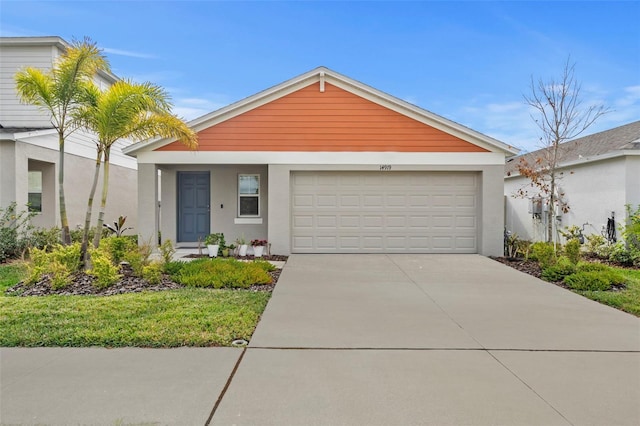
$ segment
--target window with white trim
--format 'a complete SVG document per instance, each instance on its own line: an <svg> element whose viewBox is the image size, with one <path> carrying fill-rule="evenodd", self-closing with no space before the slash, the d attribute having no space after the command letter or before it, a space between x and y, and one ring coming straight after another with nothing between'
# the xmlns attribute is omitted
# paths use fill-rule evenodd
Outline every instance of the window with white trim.
<svg viewBox="0 0 640 426"><path fill-rule="evenodd" d="M238 182L238 217L260 217L260 175L256 174L240 174Z"/></svg>

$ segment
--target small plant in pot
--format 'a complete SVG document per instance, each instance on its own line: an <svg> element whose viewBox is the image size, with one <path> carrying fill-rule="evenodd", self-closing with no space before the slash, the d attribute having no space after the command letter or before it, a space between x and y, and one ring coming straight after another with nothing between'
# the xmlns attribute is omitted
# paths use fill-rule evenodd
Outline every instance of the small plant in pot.
<svg viewBox="0 0 640 426"><path fill-rule="evenodd" d="M225 245L224 234L222 233L215 233L207 235L205 239L205 243L208 249L209 257L217 257L220 247Z"/></svg>
<svg viewBox="0 0 640 426"><path fill-rule="evenodd" d="M243 235L242 237L237 238L235 242L238 247L238 255L242 257L246 256L248 247L247 244L246 240Z"/></svg>
<svg viewBox="0 0 640 426"><path fill-rule="evenodd" d="M254 252L254 257L262 257L263 253L264 253L264 249L267 244L267 240L260 239L256 239L251 241L251 244L253 248Z"/></svg>

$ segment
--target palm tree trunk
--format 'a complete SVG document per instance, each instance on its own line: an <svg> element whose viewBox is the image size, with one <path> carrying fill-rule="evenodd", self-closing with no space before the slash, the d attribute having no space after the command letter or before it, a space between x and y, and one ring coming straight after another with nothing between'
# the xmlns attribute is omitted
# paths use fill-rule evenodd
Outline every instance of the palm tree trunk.
<svg viewBox="0 0 640 426"><path fill-rule="evenodd" d="M101 204L94 239L94 247L97 248L100 242L102 230L104 222L104 214L106 206L108 191L109 171L109 167L110 147L106 147L104 151L103 183L102 192Z"/></svg>
<svg viewBox="0 0 640 426"><path fill-rule="evenodd" d="M81 257L85 269L90 268L90 261L88 253L89 235L94 197L96 191L102 157L102 151L98 148L94 176L88 200L87 205L82 243L81 248Z"/></svg>
<svg viewBox="0 0 640 426"><path fill-rule="evenodd" d="M71 239L69 225L67 216L64 189L64 161L65 157L64 150L64 137L62 133L59 133L59 165L58 174L59 196L59 205L61 221L61 241L63 245L67 245L71 243Z"/></svg>

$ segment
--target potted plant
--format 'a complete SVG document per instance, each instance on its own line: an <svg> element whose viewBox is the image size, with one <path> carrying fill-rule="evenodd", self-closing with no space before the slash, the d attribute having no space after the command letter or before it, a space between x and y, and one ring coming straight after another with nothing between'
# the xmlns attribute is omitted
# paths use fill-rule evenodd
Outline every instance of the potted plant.
<svg viewBox="0 0 640 426"><path fill-rule="evenodd" d="M228 254L231 256L235 256L236 248L235 244L230 244L228 247Z"/></svg>
<svg viewBox="0 0 640 426"><path fill-rule="evenodd" d="M224 246L224 237L223 233L215 233L207 235L205 239L205 243L208 249L209 257L217 257L221 245Z"/></svg>
<svg viewBox="0 0 640 426"><path fill-rule="evenodd" d="M247 247L246 239L242 236L238 238L237 238L235 242L238 247L238 255L242 257L246 256L248 245Z"/></svg>
<svg viewBox="0 0 640 426"><path fill-rule="evenodd" d="M255 239L251 241L251 244L253 248L254 253L254 257L262 257L264 250L264 249L267 244L267 240L261 239Z"/></svg>

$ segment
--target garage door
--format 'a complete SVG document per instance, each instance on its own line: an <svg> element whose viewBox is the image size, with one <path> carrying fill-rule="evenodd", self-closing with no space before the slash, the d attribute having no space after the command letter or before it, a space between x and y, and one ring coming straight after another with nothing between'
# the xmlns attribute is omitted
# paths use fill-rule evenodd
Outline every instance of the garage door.
<svg viewBox="0 0 640 426"><path fill-rule="evenodd" d="M479 197L479 174L474 172L293 172L291 194L292 253L477 253Z"/></svg>

